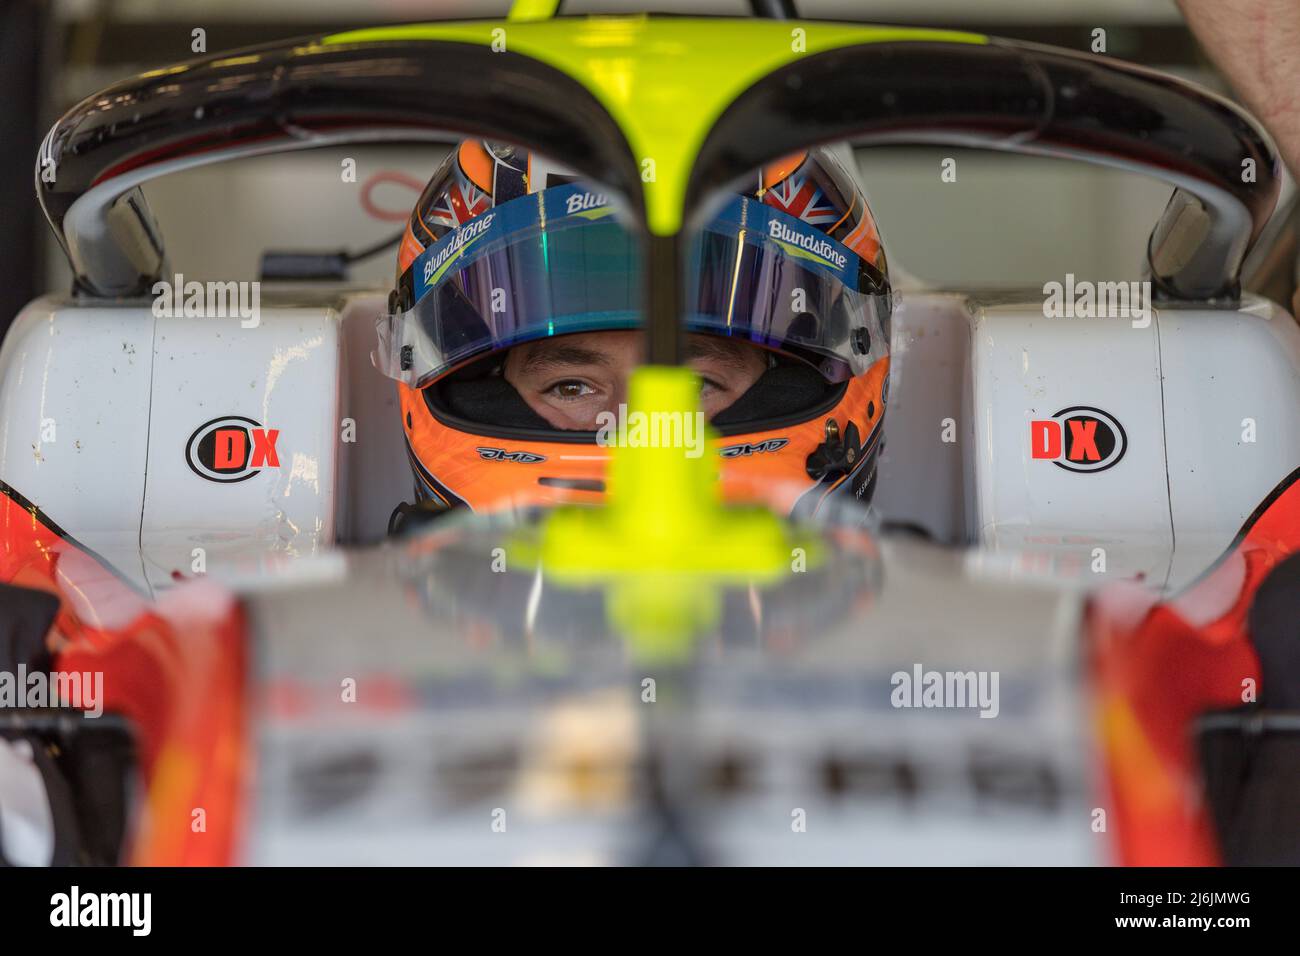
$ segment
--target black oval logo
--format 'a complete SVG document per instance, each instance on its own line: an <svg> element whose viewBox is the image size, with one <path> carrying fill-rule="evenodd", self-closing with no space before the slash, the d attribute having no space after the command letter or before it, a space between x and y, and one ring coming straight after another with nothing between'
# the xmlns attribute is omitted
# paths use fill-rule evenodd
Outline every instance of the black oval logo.
<svg viewBox="0 0 1300 956"><path fill-rule="evenodd" d="M1122 459L1127 449L1126 431L1115 417L1098 408L1086 406L1074 406L1057 411L1050 419L1031 421L1031 455L1033 459L1049 460L1058 467L1078 473L1093 473L1110 469Z"/></svg>
<svg viewBox="0 0 1300 956"><path fill-rule="evenodd" d="M186 460L192 472L207 480L222 483L231 483L246 480L258 474L263 467L279 467L275 445L279 430L266 429L257 421L240 416L223 416L205 423L192 433L186 447Z"/></svg>

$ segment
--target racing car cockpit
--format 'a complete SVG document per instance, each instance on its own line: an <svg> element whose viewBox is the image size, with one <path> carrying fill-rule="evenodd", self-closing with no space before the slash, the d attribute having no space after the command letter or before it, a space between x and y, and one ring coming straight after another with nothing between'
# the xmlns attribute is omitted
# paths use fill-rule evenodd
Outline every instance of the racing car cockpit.
<svg viewBox="0 0 1300 956"><path fill-rule="evenodd" d="M1184 863L1294 852L1294 843L1213 840L1232 828L1180 796L1242 755L1241 679L1260 676L1242 604L1300 542L1289 490L1300 463L1300 330L1283 308L1243 290L1243 267L1277 208L1283 173L1269 139L1243 110L1182 80L1106 58L964 33L810 22L792 49L789 23L651 16L425 24L319 36L203 58L111 86L59 120L37 157L37 194L76 278L71 294L40 297L18 317L0 352L0 471L8 507L4 582L60 597L32 618L58 670L112 673L102 703L129 728L150 811L102 858L154 864L425 860L451 846L480 860L523 861L574 838L599 859L760 862L779 849L765 829L774 810L836 813L839 823L799 845L807 859ZM857 178L860 154L896 143L953 144L1102 164L1159 178L1174 190L1131 276L1018 290L898 288ZM170 261L143 189L154 178L224 160L377 141L453 145L403 232L396 288L359 288L278 259L254 299L191 277ZM613 334L636 368L585 428L560 428L529 395L587 396L574 363L610 364L587 336ZM510 844L457 831L462 816L506 808L530 825ZM636 440L634 415L675 425L666 441ZM1174 660L1183 662L1168 694L1139 691ZM735 393L696 431L710 386ZM1118 821L1107 831L1077 825L1098 805ZM57 420L58 441L32 441L31 425ZM709 360L749 376L703 376ZM202 838L190 827L193 807L208 808ZM953 814L982 820L954 838ZM47 721L30 735L77 734ZM1270 438L1243 440L1248 417ZM1217 805L1239 798L1231 773Z"/></svg>

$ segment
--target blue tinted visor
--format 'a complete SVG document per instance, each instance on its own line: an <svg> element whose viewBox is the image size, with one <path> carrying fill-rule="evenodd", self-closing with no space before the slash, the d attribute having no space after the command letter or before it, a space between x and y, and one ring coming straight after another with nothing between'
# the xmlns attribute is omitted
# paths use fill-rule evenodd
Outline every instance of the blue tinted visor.
<svg viewBox="0 0 1300 956"><path fill-rule="evenodd" d="M643 320L643 261L640 241L621 224L608 197L582 184L568 184L521 197L471 219L422 252L400 280L398 299L404 310L381 318L375 365L388 376L418 388L480 356L529 341L579 332L639 328ZM687 245L684 320L689 331L725 336L798 355L813 363L830 382L860 374L887 353L891 299L883 277L847 247L816 228L755 199L736 195Z"/></svg>

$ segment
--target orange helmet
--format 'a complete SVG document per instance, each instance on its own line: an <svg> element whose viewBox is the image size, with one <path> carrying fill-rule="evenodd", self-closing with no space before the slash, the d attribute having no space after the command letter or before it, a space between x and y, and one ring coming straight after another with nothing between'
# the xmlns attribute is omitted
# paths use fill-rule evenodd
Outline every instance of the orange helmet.
<svg viewBox="0 0 1300 956"><path fill-rule="evenodd" d="M480 512L563 502L597 501L603 493L608 451L595 432L559 430L540 417L499 373L506 351L521 343L572 333L636 328L642 325L640 243L620 222L617 200L530 152L505 145L468 139L438 169L415 206L399 250L397 285L379 329L376 367L396 381L419 510L466 506ZM762 168L743 192L732 197L688 245L685 323L691 332L743 340L768 351L768 368L747 391L712 419L714 452L720 455L724 497L765 502L784 512L813 513L831 498L870 500L887 396L892 295L885 257L872 215L855 180L828 150L819 148L789 156Z"/></svg>

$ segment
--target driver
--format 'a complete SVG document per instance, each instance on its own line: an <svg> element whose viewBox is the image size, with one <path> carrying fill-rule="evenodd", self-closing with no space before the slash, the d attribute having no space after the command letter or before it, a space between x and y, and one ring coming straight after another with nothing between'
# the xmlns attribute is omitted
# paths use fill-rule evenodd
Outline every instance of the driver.
<svg viewBox="0 0 1300 956"><path fill-rule="evenodd" d="M397 284L381 327L375 365L397 382L408 455L415 479L416 506L399 506L395 526L413 514L464 506L481 511L600 499L608 456L599 424L624 412L630 373L643 359L641 261L638 240L622 226L614 199L529 151L468 139L453 150L421 194L400 245ZM713 429L713 449L721 456L724 497L764 501L783 512L813 513L833 496L870 501L888 386L891 285L876 226L857 182L829 151L820 147L768 164L693 237L687 257L684 360L701 379L701 406Z"/></svg>

